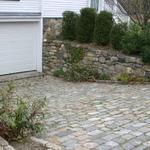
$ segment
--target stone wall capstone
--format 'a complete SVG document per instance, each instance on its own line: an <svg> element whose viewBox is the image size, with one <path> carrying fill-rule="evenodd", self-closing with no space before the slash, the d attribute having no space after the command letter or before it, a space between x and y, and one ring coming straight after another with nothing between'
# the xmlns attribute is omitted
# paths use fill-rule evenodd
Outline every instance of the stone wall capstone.
<svg viewBox="0 0 150 150"><path fill-rule="evenodd" d="M52 73L56 70L62 68L66 71L66 66L65 59L67 56L66 48L65 44L69 44L73 47L80 47L84 49L85 55L81 63L85 65L91 65L91 66L99 71L99 73L103 73L108 74L114 76L118 75L118 74L126 72L127 73L132 73L138 76L145 77L145 76L150 77L150 65L146 65L137 57L129 56L125 55L120 52L112 50L108 47L101 47L95 46L91 44L80 44L73 42L72 42L54 40L43 44L44 45L43 50L43 68L44 72L48 73Z"/></svg>

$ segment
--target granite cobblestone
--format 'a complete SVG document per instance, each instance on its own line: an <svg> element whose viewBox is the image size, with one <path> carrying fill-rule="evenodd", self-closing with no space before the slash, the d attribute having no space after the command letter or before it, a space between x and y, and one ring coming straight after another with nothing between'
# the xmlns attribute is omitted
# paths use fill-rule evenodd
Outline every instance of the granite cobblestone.
<svg viewBox="0 0 150 150"><path fill-rule="evenodd" d="M150 150L150 85L122 85L112 84L90 83L75 83L65 82L60 79L55 78L50 76L45 76L44 78L42 77L20 80L16 81L17 89L17 94L27 96L33 98L42 98L46 96L48 101L48 106L47 111L48 116L45 120L45 127L46 127L41 136L44 140L48 141L57 145L63 149L61 150L131 150Z"/></svg>

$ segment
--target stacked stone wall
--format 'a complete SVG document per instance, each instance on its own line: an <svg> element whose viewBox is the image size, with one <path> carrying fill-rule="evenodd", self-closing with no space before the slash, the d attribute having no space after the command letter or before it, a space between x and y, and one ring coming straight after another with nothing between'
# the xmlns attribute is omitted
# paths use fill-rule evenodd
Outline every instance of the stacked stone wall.
<svg viewBox="0 0 150 150"><path fill-rule="evenodd" d="M150 65L147 65L143 63L139 57L128 56L123 54L120 52L115 51L108 47L97 47L93 45L83 44L79 44L74 42L70 42L54 40L43 44L45 45L44 46L43 51L43 68L45 72L50 73L51 73L58 69L63 68L65 71L67 65L65 61L66 57L67 59L66 45L70 44L72 47L76 47L76 48L80 47L83 48L85 54L83 60L80 62L86 65L91 65L91 66L99 71L99 73L105 73L111 75L115 75L126 72L135 74L135 75L143 77L146 76L150 77Z"/></svg>
<svg viewBox="0 0 150 150"><path fill-rule="evenodd" d="M43 21L43 30L44 28L43 33L44 41L54 40L55 39L59 39L61 38L62 26L62 19L60 18L44 18Z"/></svg>

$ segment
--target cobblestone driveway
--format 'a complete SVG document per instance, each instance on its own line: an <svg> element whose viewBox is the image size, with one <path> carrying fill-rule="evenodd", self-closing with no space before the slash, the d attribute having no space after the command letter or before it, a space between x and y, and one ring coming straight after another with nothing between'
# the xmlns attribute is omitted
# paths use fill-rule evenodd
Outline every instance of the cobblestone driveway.
<svg viewBox="0 0 150 150"><path fill-rule="evenodd" d="M150 85L133 85L131 86L123 85L92 83L72 83L64 82L58 79L48 76L44 78L37 78L27 79L21 80L16 82L18 86L18 94L31 96L35 98L38 97L42 97L46 96L49 102L48 107L49 115L46 120L46 130L43 134L43 138L52 142L62 147L63 150L105 150L109 149L114 150L139 150L150 149Z"/></svg>

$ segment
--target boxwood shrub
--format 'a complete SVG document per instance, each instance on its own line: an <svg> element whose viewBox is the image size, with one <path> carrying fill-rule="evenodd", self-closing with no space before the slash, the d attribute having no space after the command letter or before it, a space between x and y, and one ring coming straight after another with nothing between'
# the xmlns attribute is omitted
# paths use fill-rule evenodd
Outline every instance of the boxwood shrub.
<svg viewBox="0 0 150 150"><path fill-rule="evenodd" d="M117 50L122 50L122 46L121 41L126 32L127 28L127 24L123 23L119 23L121 24L115 24L112 28L110 36L110 41L113 48Z"/></svg>
<svg viewBox="0 0 150 150"><path fill-rule="evenodd" d="M132 25L131 25L125 35L122 40L122 44L123 52L127 54L132 54L130 55L135 54L139 54L141 51L141 49L143 45L140 41L141 41L141 34L142 30L141 29L138 25L134 24Z"/></svg>
<svg viewBox="0 0 150 150"><path fill-rule="evenodd" d="M146 26L146 28L145 26L142 32L141 31L139 42L142 48L142 46L150 46L150 26Z"/></svg>
<svg viewBox="0 0 150 150"><path fill-rule="evenodd" d="M145 64L146 63L150 64L150 46L146 46L144 47L143 47L141 55L142 56L142 60Z"/></svg>
<svg viewBox="0 0 150 150"><path fill-rule="evenodd" d="M63 13L63 17L62 30L62 35L64 40L75 40L76 36L76 26L78 15L75 13L71 11L66 11Z"/></svg>
<svg viewBox="0 0 150 150"><path fill-rule="evenodd" d="M91 8L82 8L80 12L81 14L78 20L77 27L77 40L80 42L84 43L88 43L92 42L93 38L93 35L95 23L95 19L96 13L95 9Z"/></svg>
<svg viewBox="0 0 150 150"><path fill-rule="evenodd" d="M108 44L109 44L110 38L110 32L112 28L113 24L113 18L112 14L106 11L102 11L101 13L96 16L95 26L94 37L94 41L99 45L104 45L104 46Z"/></svg>

